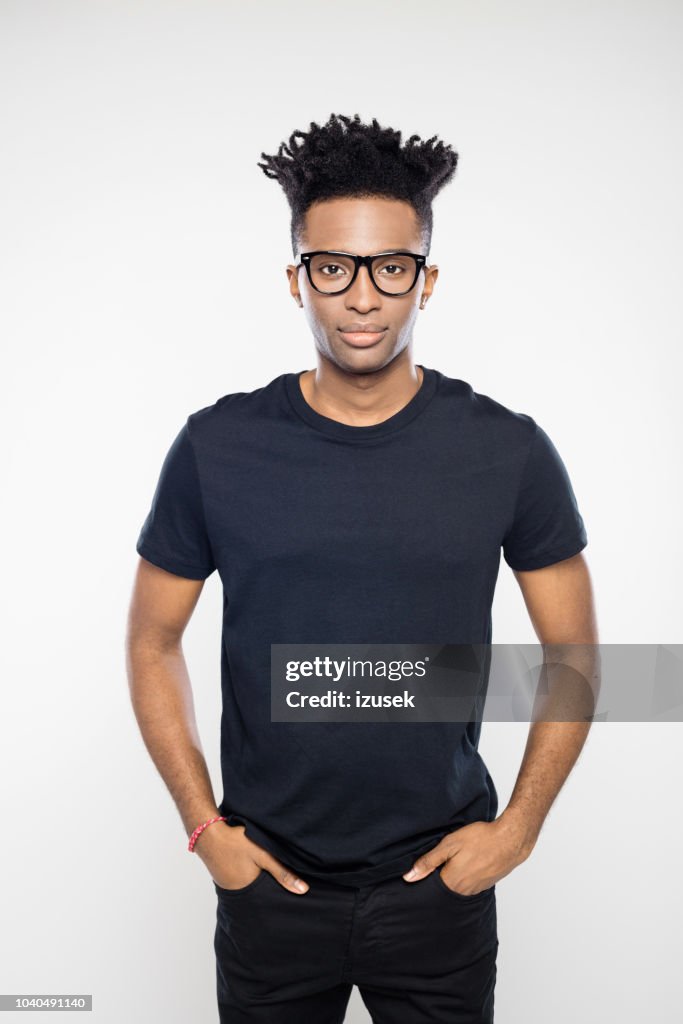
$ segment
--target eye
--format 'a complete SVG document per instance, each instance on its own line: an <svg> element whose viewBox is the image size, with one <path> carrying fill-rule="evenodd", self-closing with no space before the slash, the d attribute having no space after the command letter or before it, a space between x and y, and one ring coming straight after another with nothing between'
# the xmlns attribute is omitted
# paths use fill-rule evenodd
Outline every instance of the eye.
<svg viewBox="0 0 683 1024"><path fill-rule="evenodd" d="M383 276L390 277L398 277L410 273L414 268L414 261L409 257L394 256L388 257L383 261L379 261L376 265L376 271Z"/></svg>
<svg viewBox="0 0 683 1024"><path fill-rule="evenodd" d="M325 276L340 276L336 274L329 274L325 273L329 268L333 268L344 272L344 268L337 264L329 263L331 264L325 264L318 268Z"/></svg>

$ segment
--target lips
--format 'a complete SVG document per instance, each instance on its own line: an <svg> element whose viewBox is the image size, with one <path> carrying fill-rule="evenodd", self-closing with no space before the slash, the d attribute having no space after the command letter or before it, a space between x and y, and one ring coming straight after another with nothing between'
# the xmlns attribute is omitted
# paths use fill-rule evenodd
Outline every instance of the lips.
<svg viewBox="0 0 683 1024"><path fill-rule="evenodd" d="M342 333L382 333L386 328L385 326L372 322L353 322L346 325L342 325L339 329Z"/></svg>
<svg viewBox="0 0 683 1024"><path fill-rule="evenodd" d="M386 332L387 328L371 323L364 324L360 323L352 323L339 329L341 335L344 341L356 347L367 347L377 343L383 336Z"/></svg>

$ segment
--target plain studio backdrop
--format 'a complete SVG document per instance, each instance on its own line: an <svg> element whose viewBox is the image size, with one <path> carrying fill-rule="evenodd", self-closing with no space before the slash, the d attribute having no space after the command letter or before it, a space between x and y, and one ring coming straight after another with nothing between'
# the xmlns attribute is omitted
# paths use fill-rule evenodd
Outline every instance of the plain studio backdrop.
<svg viewBox="0 0 683 1024"><path fill-rule="evenodd" d="M455 179L435 200L431 260L441 267L434 295L417 322L413 357L536 419L552 437L568 467L590 539L585 553L594 579L602 643L681 643L680 441L681 119L683 12L675 2L623 2L342 3L323 6L224 2L6 2L0 3L2 381L3 457L1 993L93 993L93 1019L105 1024L217 1020L213 942L215 894L204 864L188 854L181 820L143 745L129 701L124 658L125 621L137 556L134 547L167 449L187 415L227 393L259 388L281 373L315 367L314 346L303 314L288 293L289 211L282 191L255 164L291 133L339 112L448 142L461 154ZM678 807L680 723L596 723L529 859L497 884L500 935L496 1019L532 1024L672 1019L678 1002L682 848ZM208 581L185 639L203 745L219 800L220 580L216 572ZM523 753L529 723L484 723L481 748L505 809ZM493 612L494 642L536 642L513 574L502 560ZM355 989L346 1020L358 1024L369 1019Z"/></svg>

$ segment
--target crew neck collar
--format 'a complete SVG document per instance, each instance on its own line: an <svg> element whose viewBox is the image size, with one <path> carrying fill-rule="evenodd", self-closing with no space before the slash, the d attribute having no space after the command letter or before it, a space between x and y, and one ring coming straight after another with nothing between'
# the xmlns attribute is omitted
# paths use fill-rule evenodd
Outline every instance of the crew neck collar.
<svg viewBox="0 0 683 1024"><path fill-rule="evenodd" d="M404 407L388 418L378 423L365 426L357 426L343 423L319 413L308 404L302 393L299 378L307 370L285 373L285 383L288 395L294 409L299 416L312 427L332 437L354 443L377 439L402 428L424 410L436 392L439 380L438 371L416 363L423 370L423 378L420 388Z"/></svg>

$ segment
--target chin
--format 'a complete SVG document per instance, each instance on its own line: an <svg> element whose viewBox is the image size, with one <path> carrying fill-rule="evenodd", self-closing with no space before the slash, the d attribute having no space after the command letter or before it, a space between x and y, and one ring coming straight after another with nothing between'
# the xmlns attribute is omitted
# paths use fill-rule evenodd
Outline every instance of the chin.
<svg viewBox="0 0 683 1024"><path fill-rule="evenodd" d="M374 349L365 351L354 351L350 353L346 353L341 357L335 357L333 361L341 370L356 374L364 374L376 372L385 368L396 357L394 352L381 352Z"/></svg>

